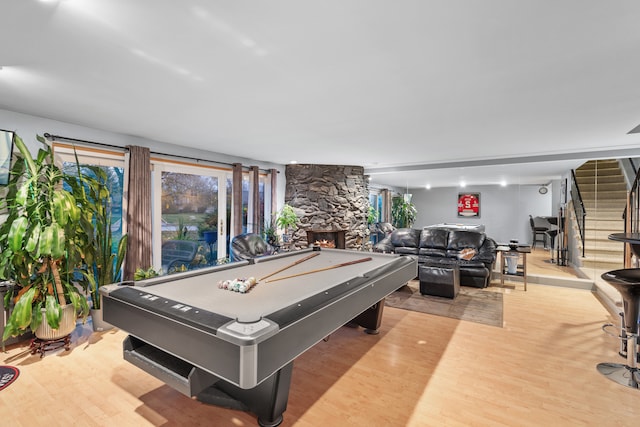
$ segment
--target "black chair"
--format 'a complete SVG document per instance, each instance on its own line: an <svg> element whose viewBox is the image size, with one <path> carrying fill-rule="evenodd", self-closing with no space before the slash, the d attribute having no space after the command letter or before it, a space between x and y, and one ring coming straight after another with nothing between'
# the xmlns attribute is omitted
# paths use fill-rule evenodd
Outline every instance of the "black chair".
<svg viewBox="0 0 640 427"><path fill-rule="evenodd" d="M397 228L390 223L386 222L379 222L375 224L375 228L377 236L376 243L380 241L386 237Z"/></svg>
<svg viewBox="0 0 640 427"><path fill-rule="evenodd" d="M532 233L532 247L535 248L537 242L542 242L544 247L547 248L547 236L546 232L548 231L548 227L536 226L534 219L531 215L529 215L530 221L530 225ZM541 238L542 240L538 239Z"/></svg>
<svg viewBox="0 0 640 427"><path fill-rule="evenodd" d="M273 254L275 252L273 247L266 242L260 235L253 233L244 233L234 237L231 242L230 261L239 261Z"/></svg>

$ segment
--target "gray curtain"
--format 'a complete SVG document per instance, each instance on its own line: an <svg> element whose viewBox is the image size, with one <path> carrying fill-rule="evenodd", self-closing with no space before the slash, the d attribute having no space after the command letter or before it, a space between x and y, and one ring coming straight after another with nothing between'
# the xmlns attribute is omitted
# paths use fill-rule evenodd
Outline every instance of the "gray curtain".
<svg viewBox="0 0 640 427"><path fill-rule="evenodd" d="M270 225L275 228L275 218L277 211L277 176L278 172L277 169L270 169L271 185L271 210L269 218L270 218Z"/></svg>
<svg viewBox="0 0 640 427"><path fill-rule="evenodd" d="M233 227L233 236L241 235L242 231L242 164L238 163L234 163L232 167L232 191Z"/></svg>
<svg viewBox="0 0 640 427"><path fill-rule="evenodd" d="M127 227L128 241L124 269L124 280L133 280L136 269L141 268L146 270L151 267L152 263L151 183L151 174L150 151L147 147L128 146L130 155L129 168Z"/></svg>
<svg viewBox="0 0 640 427"><path fill-rule="evenodd" d="M386 222L393 223L391 212L392 208L392 197L391 192L387 189L382 189L381 192L383 202L382 203L382 209L381 222Z"/></svg>
<svg viewBox="0 0 640 427"><path fill-rule="evenodd" d="M253 228L252 228L254 233L260 234L264 226L260 222L260 214L259 210L260 206L259 193L259 170L258 166L251 166L250 168L251 180L253 184L251 189L252 193L252 216L251 220Z"/></svg>

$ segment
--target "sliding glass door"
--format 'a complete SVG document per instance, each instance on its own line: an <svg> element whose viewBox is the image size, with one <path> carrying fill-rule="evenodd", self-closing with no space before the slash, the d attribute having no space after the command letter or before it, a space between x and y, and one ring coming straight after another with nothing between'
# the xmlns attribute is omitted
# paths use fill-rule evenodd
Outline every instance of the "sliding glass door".
<svg viewBox="0 0 640 427"><path fill-rule="evenodd" d="M153 194L153 264L157 268L161 265L164 274L194 269L216 264L227 257L228 218L227 213L227 172L215 168L188 166L169 163L153 162L152 182Z"/></svg>

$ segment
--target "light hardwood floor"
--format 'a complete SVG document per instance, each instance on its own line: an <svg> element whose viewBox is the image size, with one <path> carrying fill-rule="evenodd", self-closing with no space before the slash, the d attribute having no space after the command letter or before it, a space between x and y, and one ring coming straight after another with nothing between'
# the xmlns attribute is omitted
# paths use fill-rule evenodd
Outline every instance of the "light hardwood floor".
<svg viewBox="0 0 640 427"><path fill-rule="evenodd" d="M623 387L601 376L596 370L596 363L607 361L622 362L617 354L618 342L601 332L601 325L612 320L590 291L530 284L526 293L517 286L491 286L490 290L504 293L504 326L500 328L386 307L381 332L378 336L365 335L361 329L340 328L327 342L321 342L296 359L288 406L282 426L578 426L636 426L640 424L640 391ZM209 406L187 398L122 359L122 342L125 334L122 330L98 333L87 332L75 337L72 351L47 354L43 359L25 354L23 345L11 348L0 358L1 364L16 365L21 371L19 379L0 393L0 426L254 426L256 422L252 414Z"/></svg>
<svg viewBox="0 0 640 427"><path fill-rule="evenodd" d="M539 247L531 249L533 250L528 256L528 270L530 274L540 274L552 276L569 278L574 277L579 277L578 273L573 268L565 266L560 266L551 262L551 255L549 251Z"/></svg>

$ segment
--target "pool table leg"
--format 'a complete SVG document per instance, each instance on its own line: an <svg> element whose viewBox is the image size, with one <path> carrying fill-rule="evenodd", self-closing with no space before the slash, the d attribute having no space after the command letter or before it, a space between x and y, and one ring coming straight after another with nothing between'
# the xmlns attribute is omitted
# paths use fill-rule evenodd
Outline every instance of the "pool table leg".
<svg viewBox="0 0 640 427"><path fill-rule="evenodd" d="M258 424L262 427L274 427L280 425L283 419L282 413L286 410L292 374L293 360L271 376L255 387L250 389L243 389L224 381L220 381L211 387L198 394L197 399L205 403L236 409L247 410L256 415L258 419ZM231 399L235 399L234 403Z"/></svg>
<svg viewBox="0 0 640 427"><path fill-rule="evenodd" d="M366 310L352 320L352 322L365 328L364 332L370 334L378 334L381 323L384 305L384 299L383 299L377 303Z"/></svg>

